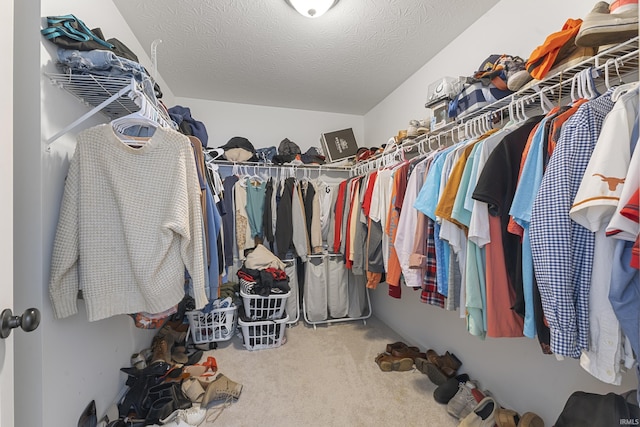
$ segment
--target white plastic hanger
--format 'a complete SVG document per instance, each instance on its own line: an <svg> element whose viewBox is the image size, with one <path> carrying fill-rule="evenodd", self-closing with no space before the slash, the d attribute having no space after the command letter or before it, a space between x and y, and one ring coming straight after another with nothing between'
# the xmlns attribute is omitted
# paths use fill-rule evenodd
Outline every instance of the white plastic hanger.
<svg viewBox="0 0 640 427"><path fill-rule="evenodd" d="M508 107L509 123L513 123L516 119L515 118L515 110L514 112L515 106L515 100L513 100L509 103Z"/></svg>
<svg viewBox="0 0 640 427"><path fill-rule="evenodd" d="M573 103L575 103L578 99L582 98L578 82L579 78L579 72L572 77L571 82L571 89L570 94L572 102Z"/></svg>
<svg viewBox="0 0 640 427"><path fill-rule="evenodd" d="M611 64L615 62L614 58L609 58L605 63L604 67L605 87L609 90L612 86L610 82L610 76L609 72Z"/></svg>
<svg viewBox="0 0 640 427"><path fill-rule="evenodd" d="M540 106L545 115L546 114L554 108L554 104L549 99L546 95L545 92L550 91L551 95L555 95L552 88L545 87L540 90L539 94L540 102Z"/></svg>

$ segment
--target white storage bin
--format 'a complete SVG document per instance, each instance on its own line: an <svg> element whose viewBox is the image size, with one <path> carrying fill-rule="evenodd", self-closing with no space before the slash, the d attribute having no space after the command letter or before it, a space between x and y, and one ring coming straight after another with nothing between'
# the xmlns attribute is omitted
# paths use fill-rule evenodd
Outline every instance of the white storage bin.
<svg viewBox="0 0 640 427"><path fill-rule="evenodd" d="M250 351L274 348L281 346L284 342L286 325L289 320L289 316L287 314L284 318L275 320L244 321L243 319L239 319L239 324L242 334L245 348Z"/></svg>
<svg viewBox="0 0 640 427"><path fill-rule="evenodd" d="M195 344L200 344L208 342L223 341L229 340L233 335L236 329L238 317L237 316L237 306L233 305L229 307L214 309L208 313L204 313L199 310L189 311L185 313L189 322L189 329L193 340Z"/></svg>
<svg viewBox="0 0 640 427"><path fill-rule="evenodd" d="M258 295L244 293L242 285L240 291L243 302L245 316L251 320L279 319L282 317L285 310L287 298L291 295L291 291L283 294L271 294L265 297Z"/></svg>

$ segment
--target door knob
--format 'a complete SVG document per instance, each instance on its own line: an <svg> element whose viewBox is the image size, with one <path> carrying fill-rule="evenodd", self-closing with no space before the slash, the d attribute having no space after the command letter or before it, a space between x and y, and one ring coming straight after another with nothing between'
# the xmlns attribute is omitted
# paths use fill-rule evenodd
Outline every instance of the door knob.
<svg viewBox="0 0 640 427"><path fill-rule="evenodd" d="M41 316L39 310L35 308L30 308L25 310L22 316L14 316L11 309L4 309L0 315L0 338L4 339L9 336L13 328L21 327L26 332L30 332L36 329L39 325Z"/></svg>

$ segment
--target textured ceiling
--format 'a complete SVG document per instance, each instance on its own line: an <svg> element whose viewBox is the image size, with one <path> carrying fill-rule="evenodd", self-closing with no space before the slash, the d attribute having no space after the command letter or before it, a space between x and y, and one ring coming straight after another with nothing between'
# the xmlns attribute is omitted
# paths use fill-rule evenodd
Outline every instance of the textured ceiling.
<svg viewBox="0 0 640 427"><path fill-rule="evenodd" d="M324 16L314 19L302 17L282 0L113 0L116 5L149 55L153 39L163 39L157 49L158 70L176 96L240 103L354 114L365 114L496 3L499 0L342 0Z"/></svg>

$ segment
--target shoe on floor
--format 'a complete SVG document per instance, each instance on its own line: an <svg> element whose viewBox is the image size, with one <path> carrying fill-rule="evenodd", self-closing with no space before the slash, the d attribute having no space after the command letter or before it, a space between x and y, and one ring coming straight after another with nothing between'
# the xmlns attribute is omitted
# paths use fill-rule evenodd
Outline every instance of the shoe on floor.
<svg viewBox="0 0 640 427"><path fill-rule="evenodd" d="M449 379L435 389L433 395L435 401L441 404L447 404L456 394L458 391L460 383L466 383L471 378L466 374L461 374Z"/></svg>
<svg viewBox="0 0 640 427"><path fill-rule="evenodd" d="M439 386L444 384L448 379L454 377L457 371L462 364L454 354L448 352L442 356L438 356L436 352L432 350L428 350L426 353L426 358L418 357L415 358L415 364L417 369L424 374L426 374L433 383Z"/></svg>
<svg viewBox="0 0 640 427"><path fill-rule="evenodd" d="M518 422L517 427L544 427L544 422L541 417L536 414L532 412L525 412L520 419L519 424Z"/></svg>
<svg viewBox="0 0 640 427"><path fill-rule="evenodd" d="M520 419L519 414L515 411L510 409L502 408L497 408L495 415L495 422L497 427L516 427L520 426Z"/></svg>
<svg viewBox="0 0 640 427"><path fill-rule="evenodd" d="M609 3L601 1L596 4L591 12L585 17L578 33L576 37L575 44L581 47L596 47L611 44L624 42L638 35L638 9L627 10L620 13L609 13Z"/></svg>
<svg viewBox="0 0 640 427"><path fill-rule="evenodd" d="M400 371L408 371L413 368L414 362L411 358L405 357L398 357L383 353L381 353L376 357L375 361L383 372Z"/></svg>
<svg viewBox="0 0 640 427"><path fill-rule="evenodd" d="M216 376L214 380L209 383L205 391L205 393L202 399L201 407L207 409L212 402L223 400L231 400L239 398L243 387L243 385L233 381L221 373Z"/></svg>
<svg viewBox="0 0 640 427"><path fill-rule="evenodd" d="M166 418L160 420L161 424L167 426L199 426L206 419L206 409L199 406L194 406L187 409L176 410Z"/></svg>
<svg viewBox="0 0 640 427"><path fill-rule="evenodd" d="M497 404L495 400L491 397L486 397L464 418L460 421L459 427L494 427L495 423L495 414L499 406Z"/></svg>
<svg viewBox="0 0 640 427"><path fill-rule="evenodd" d="M409 346L403 342L396 342L394 343L390 343L386 345L386 353L391 354L395 350L400 350Z"/></svg>
<svg viewBox="0 0 640 427"><path fill-rule="evenodd" d="M467 381L466 383L460 383L457 393L447 402L447 412L452 416L458 419L462 419L472 412L474 408L478 405L479 401L474 394L472 390L478 389L475 383L471 381ZM480 401L484 399L483 395Z"/></svg>
<svg viewBox="0 0 640 427"><path fill-rule="evenodd" d="M426 354L419 351L419 347L404 347L404 348L392 350L391 355L395 357L406 358L411 358L414 362L417 357L426 358Z"/></svg>
<svg viewBox="0 0 640 427"><path fill-rule="evenodd" d="M192 403L197 403L201 402L205 394L205 390L199 380L195 377L191 377L186 379L182 382L181 387L183 392Z"/></svg>

